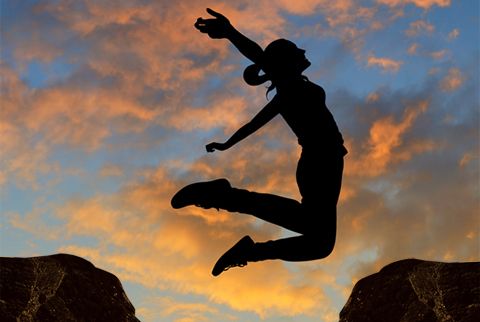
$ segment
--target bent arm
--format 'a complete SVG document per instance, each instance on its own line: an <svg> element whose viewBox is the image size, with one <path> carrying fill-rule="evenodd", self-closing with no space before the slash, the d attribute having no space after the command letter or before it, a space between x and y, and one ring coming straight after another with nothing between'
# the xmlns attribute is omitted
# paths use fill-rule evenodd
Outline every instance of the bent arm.
<svg viewBox="0 0 480 322"><path fill-rule="evenodd" d="M241 141L250 135L255 132L268 122L279 113L278 103L272 100L249 122L244 125L239 129L224 143L218 143L214 142L207 145L206 148L208 152L212 152L215 150L220 150L222 151L228 149L237 143Z"/></svg>

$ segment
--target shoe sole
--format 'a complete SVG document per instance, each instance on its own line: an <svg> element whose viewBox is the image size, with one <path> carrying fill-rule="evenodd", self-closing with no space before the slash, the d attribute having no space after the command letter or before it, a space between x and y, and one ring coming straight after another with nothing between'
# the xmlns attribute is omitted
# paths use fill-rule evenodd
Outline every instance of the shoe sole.
<svg viewBox="0 0 480 322"><path fill-rule="evenodd" d="M193 200L197 196L203 194L210 189L210 190L221 189L225 189L232 188L228 180L223 178L211 181L194 183L186 186L180 190L175 194L171 200L171 204L172 208L177 209L192 205L196 205L199 201ZM202 199L201 197L196 199Z"/></svg>
<svg viewBox="0 0 480 322"><path fill-rule="evenodd" d="M246 235L248 236L245 236L240 240L225 253L221 256L214 266L212 270L212 275L216 277L226 270L227 265L226 267L224 264L225 258L231 256L232 252L238 251L237 248L242 248L247 246L245 245L254 245L254 241L252 240L250 236ZM244 266L248 263L244 263L246 264L240 266Z"/></svg>

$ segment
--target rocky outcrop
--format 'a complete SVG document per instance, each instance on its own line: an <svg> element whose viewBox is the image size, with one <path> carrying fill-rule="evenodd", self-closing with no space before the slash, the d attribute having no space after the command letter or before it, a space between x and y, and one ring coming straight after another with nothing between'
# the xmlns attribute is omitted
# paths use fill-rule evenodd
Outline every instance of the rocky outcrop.
<svg viewBox="0 0 480 322"><path fill-rule="evenodd" d="M84 259L72 255L62 254L48 256L27 258L0 258L0 320L5 322L16 321L139 321L135 316L135 309L127 297L119 280L115 275L97 268L92 264Z"/></svg>
<svg viewBox="0 0 480 322"><path fill-rule="evenodd" d="M374 322L428 322L432 321L445 322L469 322L480 321L480 262L460 263L447 263L423 261L414 259L408 259L393 263L383 268L377 273L364 278L357 282L349 299L340 314L340 322L359 322L363 321Z"/></svg>

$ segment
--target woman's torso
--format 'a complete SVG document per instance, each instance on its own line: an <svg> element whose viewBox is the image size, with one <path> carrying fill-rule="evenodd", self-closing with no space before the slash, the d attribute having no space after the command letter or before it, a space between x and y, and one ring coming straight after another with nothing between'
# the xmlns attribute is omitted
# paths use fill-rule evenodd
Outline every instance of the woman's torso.
<svg viewBox="0 0 480 322"><path fill-rule="evenodd" d="M326 106L325 101L326 96L323 88L307 80L301 80L292 84L285 90L278 91L275 98L279 104L280 113L297 137L300 145L304 148L315 148L316 151L337 152L345 155L346 151L343 145L343 138L331 113Z"/></svg>

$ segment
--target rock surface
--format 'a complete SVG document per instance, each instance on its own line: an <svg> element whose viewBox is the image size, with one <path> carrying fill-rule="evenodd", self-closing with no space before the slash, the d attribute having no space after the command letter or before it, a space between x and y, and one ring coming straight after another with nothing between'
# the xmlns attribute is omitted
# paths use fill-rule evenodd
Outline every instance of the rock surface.
<svg viewBox="0 0 480 322"><path fill-rule="evenodd" d="M139 321L135 316L135 309L127 297L119 280L115 275L97 268L91 263L79 257L65 254L27 258L0 258L0 320L5 322L14 321L124 321Z"/></svg>
<svg viewBox="0 0 480 322"><path fill-rule="evenodd" d="M428 322L432 321L445 322L467 322L480 321L480 262L462 263L447 263L423 261L414 259L408 259L393 263L385 267L377 273L364 278L357 282L349 299L340 314L340 322L359 322L363 321L376 322Z"/></svg>

